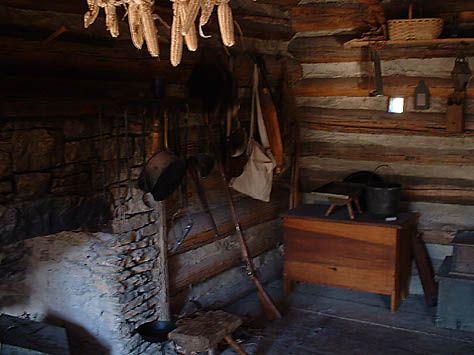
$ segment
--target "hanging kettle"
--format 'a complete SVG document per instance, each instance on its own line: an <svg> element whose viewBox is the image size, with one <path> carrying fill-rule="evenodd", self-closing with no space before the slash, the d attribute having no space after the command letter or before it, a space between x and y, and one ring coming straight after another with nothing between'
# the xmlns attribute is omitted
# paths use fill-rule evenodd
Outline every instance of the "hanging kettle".
<svg viewBox="0 0 474 355"><path fill-rule="evenodd" d="M186 161L178 157L168 150L168 112L164 111L164 149L151 157L140 174L138 182L139 188L146 192L150 192L155 200L156 201L162 201L178 188L186 172Z"/></svg>

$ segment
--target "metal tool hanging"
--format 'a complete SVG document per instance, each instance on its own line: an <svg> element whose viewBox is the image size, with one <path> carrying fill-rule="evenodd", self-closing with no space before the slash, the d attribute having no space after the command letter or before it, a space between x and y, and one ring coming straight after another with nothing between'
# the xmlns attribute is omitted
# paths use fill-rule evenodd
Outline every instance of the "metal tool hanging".
<svg viewBox="0 0 474 355"><path fill-rule="evenodd" d="M383 87L383 82L381 64L380 57L378 52L377 49L370 45L369 50L370 56L372 60L374 68L375 82L375 89L370 92L370 96L384 96Z"/></svg>

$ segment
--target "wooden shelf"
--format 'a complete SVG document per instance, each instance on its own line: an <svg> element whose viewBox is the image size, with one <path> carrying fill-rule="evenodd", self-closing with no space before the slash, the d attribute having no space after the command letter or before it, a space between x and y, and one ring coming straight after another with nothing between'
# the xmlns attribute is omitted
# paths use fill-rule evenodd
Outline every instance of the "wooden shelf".
<svg viewBox="0 0 474 355"><path fill-rule="evenodd" d="M418 40L370 40L354 39L343 44L345 48L360 48L369 46L384 47L405 47L428 46L450 47L454 48L461 44L470 45L474 44L474 38L446 38L444 39Z"/></svg>

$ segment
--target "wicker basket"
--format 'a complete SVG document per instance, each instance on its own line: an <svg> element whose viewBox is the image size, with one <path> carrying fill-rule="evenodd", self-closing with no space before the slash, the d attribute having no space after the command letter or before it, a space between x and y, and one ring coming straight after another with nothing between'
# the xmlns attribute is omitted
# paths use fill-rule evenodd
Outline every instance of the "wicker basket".
<svg viewBox="0 0 474 355"><path fill-rule="evenodd" d="M388 26L389 38L392 40L420 40L433 39L437 38L441 35L443 27L443 19L437 18L420 18L418 19L406 19L388 20Z"/></svg>

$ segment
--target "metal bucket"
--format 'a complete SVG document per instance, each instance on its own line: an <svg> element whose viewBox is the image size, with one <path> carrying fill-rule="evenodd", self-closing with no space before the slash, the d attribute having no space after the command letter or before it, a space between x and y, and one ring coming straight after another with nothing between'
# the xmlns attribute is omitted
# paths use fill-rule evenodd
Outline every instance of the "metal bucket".
<svg viewBox="0 0 474 355"><path fill-rule="evenodd" d="M366 193L366 198L367 208L369 212L376 215L391 216L396 215L399 209L400 202L401 188L400 184L373 183L367 186Z"/></svg>

